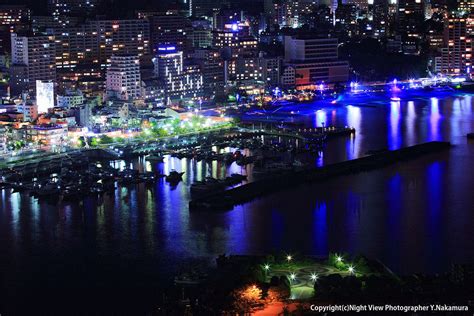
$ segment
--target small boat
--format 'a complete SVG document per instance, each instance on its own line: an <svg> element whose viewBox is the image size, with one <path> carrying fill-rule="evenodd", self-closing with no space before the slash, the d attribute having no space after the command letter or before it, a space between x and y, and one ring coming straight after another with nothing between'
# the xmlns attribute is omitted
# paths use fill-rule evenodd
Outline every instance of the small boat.
<svg viewBox="0 0 474 316"><path fill-rule="evenodd" d="M155 181L157 177L156 177L155 173L151 172L146 172L142 174L140 174L140 180L145 182L147 183L151 183Z"/></svg>
<svg viewBox="0 0 474 316"><path fill-rule="evenodd" d="M176 183L182 180L182 174L183 176L184 172L178 172L174 170L172 170L165 178L166 181L172 183Z"/></svg>
<svg viewBox="0 0 474 316"><path fill-rule="evenodd" d="M104 193L105 189L103 184L99 182L92 184L89 190L90 193L95 194L99 194Z"/></svg>
<svg viewBox="0 0 474 316"><path fill-rule="evenodd" d="M57 183L51 182L49 182L44 185L38 185L38 187L35 191L35 195L39 198L47 198L57 196L60 194L61 190L61 186Z"/></svg>

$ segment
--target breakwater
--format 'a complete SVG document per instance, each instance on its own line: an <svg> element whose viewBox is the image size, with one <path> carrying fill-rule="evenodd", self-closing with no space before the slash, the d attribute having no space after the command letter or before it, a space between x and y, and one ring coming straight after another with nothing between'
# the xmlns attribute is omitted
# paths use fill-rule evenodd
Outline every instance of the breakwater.
<svg viewBox="0 0 474 316"><path fill-rule="evenodd" d="M189 202L189 206L190 210L227 210L238 204L250 201L254 198L283 189L306 183L321 181L331 178L384 167L388 165L407 160L414 159L420 156L450 148L451 144L448 142L430 142L394 150L379 151L367 156L342 162L332 164L319 168L299 170L279 170L260 180L222 191L217 191L204 197L195 199Z"/></svg>

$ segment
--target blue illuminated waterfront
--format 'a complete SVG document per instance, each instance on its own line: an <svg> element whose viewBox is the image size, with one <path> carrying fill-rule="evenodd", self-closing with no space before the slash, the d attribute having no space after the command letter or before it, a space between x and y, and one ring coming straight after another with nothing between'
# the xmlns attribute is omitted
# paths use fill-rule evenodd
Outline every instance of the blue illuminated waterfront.
<svg viewBox="0 0 474 316"><path fill-rule="evenodd" d="M54 205L23 194L1 191L0 208L0 250L2 254L2 279L19 287L25 280L33 280L32 291L45 288L63 287L73 281L79 289L92 281L104 285L97 290L113 288L126 289L144 285L153 288L160 287L163 280L169 280L177 270L191 261L212 262L217 255L224 253L257 254L280 250L313 255L326 255L330 251L361 253L380 260L399 273L446 271L452 262L474 262L474 250L471 239L474 229L474 217L472 213L474 182L471 171L474 158L474 144L466 139L466 133L474 131L474 96L443 92L406 95L399 101L391 101L388 96L342 98L335 104L320 102L289 105L274 113L283 117L293 111L292 119L310 127L327 125L356 127L355 137L344 137L330 140L321 156L305 158L316 166L358 157L370 150L385 148L392 149L432 140L449 140L456 146L450 150L387 168L336 179L324 183L295 188L260 198L223 213L189 213L189 184L207 174L217 176L221 173L238 171L233 164L230 171L216 162L209 166L202 162L169 158L161 168L186 172L184 181L174 188L161 180L151 188L142 185L120 188L112 195L97 199L89 197L79 202ZM116 164L131 164L143 169L152 167L142 159Z"/></svg>

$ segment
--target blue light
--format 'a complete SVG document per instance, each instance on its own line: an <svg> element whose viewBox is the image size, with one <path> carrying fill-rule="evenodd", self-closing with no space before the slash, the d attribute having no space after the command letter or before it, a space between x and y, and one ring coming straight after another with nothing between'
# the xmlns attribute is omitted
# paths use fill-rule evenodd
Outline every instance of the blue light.
<svg viewBox="0 0 474 316"><path fill-rule="evenodd" d="M231 26L232 31L238 31L238 24L237 23L233 23Z"/></svg>
<svg viewBox="0 0 474 316"><path fill-rule="evenodd" d="M176 47L174 46L162 46L158 47L158 50L161 51L175 51L176 49Z"/></svg>

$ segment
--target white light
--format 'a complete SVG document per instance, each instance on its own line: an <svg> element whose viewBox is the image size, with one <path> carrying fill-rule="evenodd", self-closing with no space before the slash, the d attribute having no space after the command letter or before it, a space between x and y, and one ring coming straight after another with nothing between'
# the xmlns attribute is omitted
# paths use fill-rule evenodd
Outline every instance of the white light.
<svg viewBox="0 0 474 316"><path fill-rule="evenodd" d="M38 113L45 113L49 111L47 110L54 107L54 84L53 82L49 82L38 80L36 82L36 101L38 108Z"/></svg>

